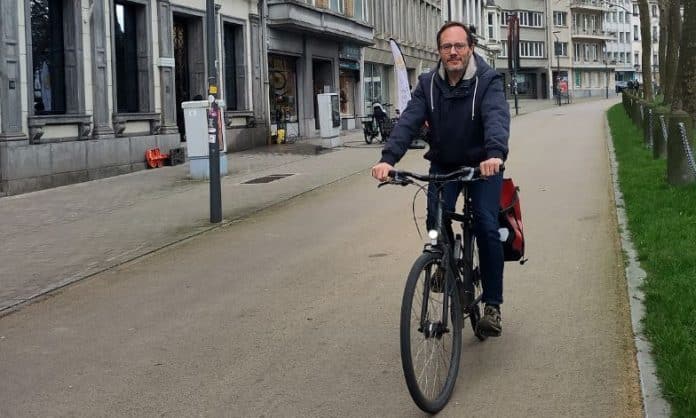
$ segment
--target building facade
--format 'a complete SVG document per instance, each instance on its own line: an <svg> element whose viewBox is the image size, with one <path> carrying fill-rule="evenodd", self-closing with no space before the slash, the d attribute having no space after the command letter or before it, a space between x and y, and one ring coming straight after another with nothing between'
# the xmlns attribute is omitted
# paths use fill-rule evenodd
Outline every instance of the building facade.
<svg viewBox="0 0 696 418"><path fill-rule="evenodd" d="M163 152L182 145L186 138L181 102L206 98L207 83L205 19L205 0L25 0L0 0L0 163L0 193L11 194L120 174L145 168L144 150L158 146ZM266 141L266 132L257 122L264 120L263 115L254 111L254 100L263 84L252 76L259 73L261 33L259 16L255 2L227 0L218 3L215 15L221 95L225 102L228 150L244 149Z"/></svg>
<svg viewBox="0 0 696 418"><path fill-rule="evenodd" d="M389 44L389 39L394 38L400 45L406 66L411 89L415 88L418 76L434 67L438 59L435 36L443 22L441 2L437 0L398 0L390 1L372 0L367 3L368 22L374 26L374 45L365 48L363 59L364 76L362 86L364 94L360 109L362 115L371 114L372 103L392 104L397 103L397 89L394 71L394 59ZM393 116L397 110L395 106L388 106L388 110Z"/></svg>
<svg viewBox="0 0 696 418"><path fill-rule="evenodd" d="M370 1L365 0L268 0L260 2L265 10L265 42L267 65L265 72L267 80L267 116L271 129L271 136L275 135L278 126L286 126L286 135L304 138L311 138L319 136L317 93L339 93L341 119L345 130L355 128L355 120L362 103L362 90L360 84L362 77L362 48L373 43L373 30L367 19Z"/></svg>

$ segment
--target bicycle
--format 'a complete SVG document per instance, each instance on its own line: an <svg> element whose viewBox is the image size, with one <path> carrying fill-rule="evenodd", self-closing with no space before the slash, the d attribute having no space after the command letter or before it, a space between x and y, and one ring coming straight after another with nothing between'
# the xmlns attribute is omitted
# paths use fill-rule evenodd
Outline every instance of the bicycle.
<svg viewBox="0 0 696 418"><path fill-rule="evenodd" d="M436 413L446 406L453 391L458 373L462 345L461 336L465 318L469 320L475 336L482 341L488 337L477 328L482 312L482 287L477 246L473 231L473 213L468 183L482 179L479 168L463 167L451 173L422 175L405 171L392 170L389 174L390 180L379 185L391 184L404 186L414 184L424 188L413 180L442 184L453 181L463 181L462 193L465 203L463 213L447 212L443 210L442 187L438 187L438 202L436 208L436 228L428 232L429 242L424 246L423 253L415 261L408 275L402 301L400 324L400 345L403 371L410 395L418 407L428 413ZM447 219L459 222L463 233L453 235L453 243L443 222ZM429 366L434 366L436 375L432 376L425 370ZM438 371L447 373L444 377L437 375ZM442 349L435 347L442 342ZM419 370L420 362L424 366Z"/></svg>
<svg viewBox="0 0 696 418"><path fill-rule="evenodd" d="M372 144L373 141L379 134L380 138L379 143L384 143L387 139L396 121L396 118L389 118L389 108L393 105L388 103L382 104L376 102L373 106L373 113L367 115L361 118L361 120L363 127L364 139L367 144Z"/></svg>

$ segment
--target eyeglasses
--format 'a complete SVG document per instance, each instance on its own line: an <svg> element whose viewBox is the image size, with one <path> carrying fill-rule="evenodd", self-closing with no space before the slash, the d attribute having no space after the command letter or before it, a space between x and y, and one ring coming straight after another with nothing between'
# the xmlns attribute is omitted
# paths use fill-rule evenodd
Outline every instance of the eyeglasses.
<svg viewBox="0 0 696 418"><path fill-rule="evenodd" d="M457 43L453 44L447 43L439 46L439 50L442 52L449 52L453 48L458 52L459 52L465 49L468 45L464 43Z"/></svg>

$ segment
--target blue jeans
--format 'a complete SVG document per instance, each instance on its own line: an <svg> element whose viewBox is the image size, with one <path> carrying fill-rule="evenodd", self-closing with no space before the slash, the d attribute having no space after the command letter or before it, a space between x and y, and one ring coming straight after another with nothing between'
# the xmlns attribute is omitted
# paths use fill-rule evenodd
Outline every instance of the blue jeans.
<svg viewBox="0 0 696 418"><path fill-rule="evenodd" d="M474 217L473 230L478 244L483 292L482 299L484 303L498 305L503 303L503 267L504 263L503 250L498 231L499 225L498 218L500 197L502 185L502 173L484 180L469 183L469 195L471 199ZM464 184L460 182L448 182L443 187L443 210L451 212L455 210L456 201L462 190ZM428 189L426 226L429 230L435 228L435 211L437 199L437 187L442 184L429 183ZM450 171L431 163L430 174L444 174ZM445 231L452 237L451 221L446 221L443 226Z"/></svg>

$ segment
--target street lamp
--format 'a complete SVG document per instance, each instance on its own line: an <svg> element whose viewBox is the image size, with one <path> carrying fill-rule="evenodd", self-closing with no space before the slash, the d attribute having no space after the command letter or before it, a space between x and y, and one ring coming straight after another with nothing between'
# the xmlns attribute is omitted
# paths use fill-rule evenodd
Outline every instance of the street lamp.
<svg viewBox="0 0 696 418"><path fill-rule="evenodd" d="M606 57L606 52L604 61L605 67L605 87L606 99L610 98L609 97L608 88L609 79L608 66L608 61Z"/></svg>
<svg viewBox="0 0 696 418"><path fill-rule="evenodd" d="M552 33L556 41L554 47L554 51L556 56L557 64L557 73L555 87L558 102L558 106L561 106L561 99L560 82L561 78L560 67L560 57L559 59L560 51L560 43L557 35L561 31L553 31Z"/></svg>

